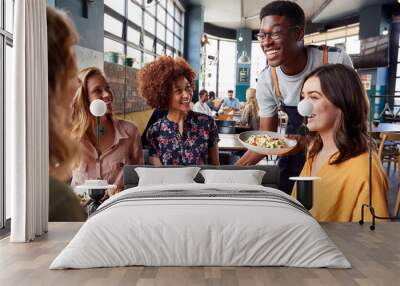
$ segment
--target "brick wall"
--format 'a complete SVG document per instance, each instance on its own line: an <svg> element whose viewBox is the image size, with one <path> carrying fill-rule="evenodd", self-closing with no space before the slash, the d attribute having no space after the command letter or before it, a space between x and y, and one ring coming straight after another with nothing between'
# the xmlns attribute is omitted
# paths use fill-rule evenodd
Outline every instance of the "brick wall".
<svg viewBox="0 0 400 286"><path fill-rule="evenodd" d="M105 62L104 65L104 71L106 75L114 95L113 110L115 114L121 114L148 110L151 109L146 103L144 99L140 96L137 91L137 81L136 76L138 70L133 68L111 63ZM125 83L126 81L126 90L125 99L124 101ZM126 80L124 79L126 74Z"/></svg>

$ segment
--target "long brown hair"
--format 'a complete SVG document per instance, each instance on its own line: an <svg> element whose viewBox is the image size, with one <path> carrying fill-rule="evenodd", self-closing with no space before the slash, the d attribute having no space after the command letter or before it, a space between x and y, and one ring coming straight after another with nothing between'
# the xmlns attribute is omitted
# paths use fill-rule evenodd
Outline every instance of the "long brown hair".
<svg viewBox="0 0 400 286"><path fill-rule="evenodd" d="M253 118L258 118L259 116L259 108L258 103L256 97L256 89L254 88L248 88L246 91L246 106L249 106L250 110L251 113ZM253 97L251 96L254 95Z"/></svg>
<svg viewBox="0 0 400 286"><path fill-rule="evenodd" d="M95 118L90 112L89 93L87 84L90 77L97 75L106 78L102 70L96 67L88 67L80 71L78 76L80 81L80 86L76 92L73 100L72 107L73 111L72 114L73 126L72 131L72 135L76 140L81 140L90 127L93 126Z"/></svg>
<svg viewBox="0 0 400 286"><path fill-rule="evenodd" d="M337 164L363 153L368 150L368 127L369 101L364 90L364 88L355 70L350 67L340 64L329 64L317 68L306 77L304 82L313 77L319 78L322 92L327 99L335 106L340 109L340 116L335 124L334 141L339 151L339 155L330 164ZM309 152L310 159L320 152L323 146L322 140L318 132L311 132L312 142L312 146Z"/></svg>
<svg viewBox="0 0 400 286"><path fill-rule="evenodd" d="M69 119L70 113L65 110L65 106L60 103L70 96L67 92L68 90L68 82L76 72L76 63L74 51L74 46L78 40L78 36L72 22L64 12L47 6L46 14L47 20L48 61L48 97L49 119L49 168L52 175L63 172L61 167L72 165L77 146L73 140L69 137L70 129ZM56 168L61 171L56 173Z"/></svg>

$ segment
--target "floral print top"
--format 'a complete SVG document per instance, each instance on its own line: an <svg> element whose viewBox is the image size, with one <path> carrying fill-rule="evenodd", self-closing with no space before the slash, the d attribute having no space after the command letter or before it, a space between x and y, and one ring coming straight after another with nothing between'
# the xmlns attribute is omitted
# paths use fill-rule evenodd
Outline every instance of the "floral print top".
<svg viewBox="0 0 400 286"><path fill-rule="evenodd" d="M218 132L218 128L214 120L210 117L206 115L190 111L187 116L184 122L182 135L180 134L178 124L170 120L165 116L157 121L147 130L147 138L149 145L149 156L153 156L158 157L163 165L202 165L208 163L208 149L213 146L219 141Z"/></svg>

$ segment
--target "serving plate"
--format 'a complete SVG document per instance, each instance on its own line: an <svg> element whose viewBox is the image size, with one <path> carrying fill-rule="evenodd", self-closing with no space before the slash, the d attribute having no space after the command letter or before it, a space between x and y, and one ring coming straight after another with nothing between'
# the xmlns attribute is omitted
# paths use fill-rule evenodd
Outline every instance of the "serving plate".
<svg viewBox="0 0 400 286"><path fill-rule="evenodd" d="M260 154L267 155L283 155L287 153L293 149L297 144L297 141L293 139L289 139L285 137L285 135L280 133L268 131L247 131L239 134L239 140L242 145L249 150ZM246 142L248 138L253 135L268 135L276 138L283 139L288 147L286 148L268 148L260 147L247 143Z"/></svg>

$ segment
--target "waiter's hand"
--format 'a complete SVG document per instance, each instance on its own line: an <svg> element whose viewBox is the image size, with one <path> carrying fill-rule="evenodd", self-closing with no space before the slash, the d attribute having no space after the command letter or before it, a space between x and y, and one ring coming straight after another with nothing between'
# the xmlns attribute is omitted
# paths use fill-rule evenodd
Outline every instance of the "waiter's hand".
<svg viewBox="0 0 400 286"><path fill-rule="evenodd" d="M295 155L301 152L304 152L305 145L305 141L304 136L296 134L288 134L287 133L286 138L290 139L295 140L297 141L297 145L287 153L280 155L282 156L286 156Z"/></svg>

